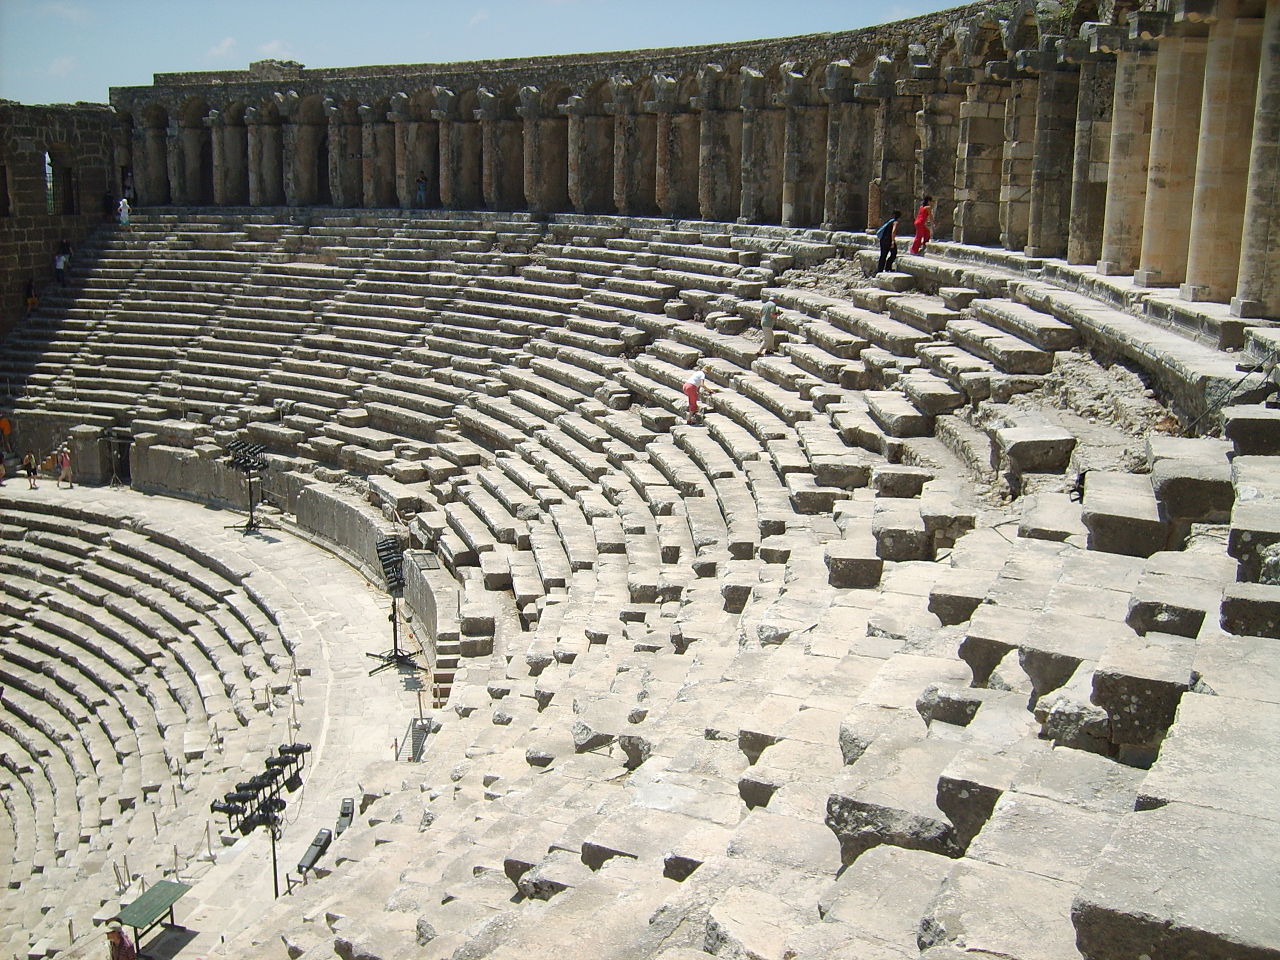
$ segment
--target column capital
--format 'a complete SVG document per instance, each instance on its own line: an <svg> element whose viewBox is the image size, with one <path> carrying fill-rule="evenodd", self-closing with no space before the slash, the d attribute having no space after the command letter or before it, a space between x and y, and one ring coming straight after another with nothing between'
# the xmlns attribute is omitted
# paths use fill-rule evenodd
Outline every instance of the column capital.
<svg viewBox="0 0 1280 960"><path fill-rule="evenodd" d="M286 92L274 91L272 96L282 117L291 120L297 112L302 99L295 89Z"/></svg>
<svg viewBox="0 0 1280 960"><path fill-rule="evenodd" d="M708 63L699 68L697 73L698 93L690 99L689 104L692 110L703 111L724 109L723 84L726 74L725 68L720 63Z"/></svg>
<svg viewBox="0 0 1280 960"><path fill-rule="evenodd" d="M908 50L909 59L908 70L911 79L924 80L936 79L941 75L938 67L930 60L927 50L923 44L910 44Z"/></svg>
<svg viewBox="0 0 1280 960"><path fill-rule="evenodd" d="M682 103L680 98L679 81L675 78L665 74L655 73L653 77L654 91L654 99L642 102L641 106L647 112L666 114L685 112L687 108L687 102Z"/></svg>
<svg viewBox="0 0 1280 960"><path fill-rule="evenodd" d="M782 107L791 107L808 106L812 104L811 89L801 64L789 60L780 65L781 88L774 96L774 105Z"/></svg>
<svg viewBox="0 0 1280 960"><path fill-rule="evenodd" d="M825 82L820 91L827 103L847 103L855 100L855 82L853 77L852 64L846 59L829 62L825 71Z"/></svg>
<svg viewBox="0 0 1280 960"><path fill-rule="evenodd" d="M485 121L492 121L510 119L511 115L507 102L500 96L484 86L477 88L477 107L474 112L475 119Z"/></svg>
<svg viewBox="0 0 1280 960"><path fill-rule="evenodd" d="M358 106L358 113L363 123L387 122L387 111L376 109L372 105L362 104Z"/></svg>
<svg viewBox="0 0 1280 960"><path fill-rule="evenodd" d="M748 66L742 66L739 71L740 79L740 105L743 110L754 110L766 108L768 85L765 77L760 71Z"/></svg>
<svg viewBox="0 0 1280 960"><path fill-rule="evenodd" d="M455 121L461 119L458 112L459 100L457 93L452 89L438 85L434 85L432 90L436 106L431 112L432 118L438 121Z"/></svg>
<svg viewBox="0 0 1280 960"><path fill-rule="evenodd" d="M1174 23L1212 24L1219 19L1219 0L1173 0L1170 7Z"/></svg>
<svg viewBox="0 0 1280 960"><path fill-rule="evenodd" d="M526 85L519 88L518 95L519 104L515 108L515 114L528 121L534 121L540 119L545 113L542 102L543 89L535 85Z"/></svg>
<svg viewBox="0 0 1280 960"><path fill-rule="evenodd" d="M893 96L896 79L896 70L893 61L888 57L882 55L878 57L867 81L855 84L855 94L859 99L874 100L881 100L888 99Z"/></svg>
<svg viewBox="0 0 1280 960"><path fill-rule="evenodd" d="M607 112L614 115L625 115L637 112L634 82L629 78L622 75L614 75L608 80L611 96L611 101L606 107Z"/></svg>
<svg viewBox="0 0 1280 960"><path fill-rule="evenodd" d="M1133 41L1151 41L1156 40L1166 35L1172 23L1172 15L1162 11L1151 11L1133 10L1128 13L1128 21L1129 39Z"/></svg>
<svg viewBox="0 0 1280 960"><path fill-rule="evenodd" d="M218 128L226 126L228 122L221 112L217 110L211 110L208 115L202 118L202 122L205 127L212 128Z"/></svg>
<svg viewBox="0 0 1280 960"><path fill-rule="evenodd" d="M404 122L413 120L409 98L406 92L399 91L391 95L390 102L390 108L388 112L388 120L394 123Z"/></svg>

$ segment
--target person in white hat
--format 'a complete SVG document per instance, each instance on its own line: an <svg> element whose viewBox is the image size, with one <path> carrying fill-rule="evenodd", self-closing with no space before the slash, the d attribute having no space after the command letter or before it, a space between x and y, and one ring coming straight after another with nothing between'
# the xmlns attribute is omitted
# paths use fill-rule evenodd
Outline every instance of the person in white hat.
<svg viewBox="0 0 1280 960"><path fill-rule="evenodd" d="M117 919L108 923L106 934L109 945L109 960L136 960L137 956L136 949L129 937L124 932L121 924Z"/></svg>

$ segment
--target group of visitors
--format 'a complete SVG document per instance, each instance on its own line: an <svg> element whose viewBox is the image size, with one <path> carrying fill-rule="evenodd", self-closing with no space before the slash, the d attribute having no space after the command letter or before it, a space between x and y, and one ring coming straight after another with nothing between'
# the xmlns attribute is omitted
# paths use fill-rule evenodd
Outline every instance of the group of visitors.
<svg viewBox="0 0 1280 960"><path fill-rule="evenodd" d="M880 255L876 273L892 270L896 264L898 225L901 215L901 210L895 210L876 231L880 249ZM931 239L932 207L933 197L925 195L913 224L915 232L910 251L913 255L922 253Z"/></svg>
<svg viewBox="0 0 1280 960"><path fill-rule="evenodd" d="M71 454L68 448L63 444L50 458L56 479L56 487L60 489L65 482L68 489L74 489ZM38 489L37 479L41 463L33 450L28 449L20 461L20 469L25 475L32 490ZM3 456L0 456L0 486L4 486L7 472Z"/></svg>

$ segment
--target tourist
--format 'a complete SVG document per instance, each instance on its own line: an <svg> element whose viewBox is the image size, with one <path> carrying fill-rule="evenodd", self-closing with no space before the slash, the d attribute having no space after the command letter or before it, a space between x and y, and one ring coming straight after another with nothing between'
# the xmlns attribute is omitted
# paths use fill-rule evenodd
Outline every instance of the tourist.
<svg viewBox="0 0 1280 960"><path fill-rule="evenodd" d="M137 956L136 949L129 937L124 933L119 918L115 918L107 924L106 936L109 944L109 960L136 960Z"/></svg>
<svg viewBox="0 0 1280 960"><path fill-rule="evenodd" d="M26 317L30 317L38 307L39 299L35 282L34 277L32 277L27 280L25 292Z"/></svg>
<svg viewBox="0 0 1280 960"><path fill-rule="evenodd" d="M122 197L117 207L119 222L120 226L128 226L130 222L130 205L127 197Z"/></svg>
<svg viewBox="0 0 1280 960"><path fill-rule="evenodd" d="M876 274L892 269L896 264L897 247L896 242L898 223L902 212L896 209L891 216L876 230L876 235L879 241L880 253Z"/></svg>
<svg viewBox="0 0 1280 960"><path fill-rule="evenodd" d="M931 207L933 201L931 196L926 195L914 221L915 235L910 250L913 255L922 253L931 237L930 225L932 212Z"/></svg>
<svg viewBox="0 0 1280 960"><path fill-rule="evenodd" d="M701 416L699 412L699 399L704 388L708 394L713 392L711 387L706 382L706 370L708 363L704 360L694 371L683 384L683 391L688 401L688 410L685 423L692 425L696 422L701 422Z"/></svg>
<svg viewBox="0 0 1280 960"><path fill-rule="evenodd" d="M28 449L21 462L21 466L28 479L30 489L37 489L37 485L36 480L38 468L38 462L33 450Z"/></svg>
<svg viewBox="0 0 1280 960"><path fill-rule="evenodd" d="M74 488L72 473L72 459L68 448L64 444L56 454L56 462L57 472L56 487L61 488L62 483L66 482L69 490Z"/></svg>
<svg viewBox="0 0 1280 960"><path fill-rule="evenodd" d="M59 286L66 287L66 271L70 258L68 253L61 250L54 256L54 263L55 275Z"/></svg>
<svg viewBox="0 0 1280 960"><path fill-rule="evenodd" d="M420 171L416 179L416 206L420 209L425 209L427 202L427 192L428 182L424 172Z"/></svg>
<svg viewBox="0 0 1280 960"><path fill-rule="evenodd" d="M776 335L775 330L777 309L776 305L771 297L765 296L761 312L760 325L763 335L763 355L772 355L776 348Z"/></svg>
<svg viewBox="0 0 1280 960"><path fill-rule="evenodd" d="M134 188L133 172L129 170L124 173L122 196L134 203L136 199Z"/></svg>
<svg viewBox="0 0 1280 960"><path fill-rule="evenodd" d="M5 486L5 480L7 477L7 468L5 464L5 460L3 454L0 454L0 487Z"/></svg>

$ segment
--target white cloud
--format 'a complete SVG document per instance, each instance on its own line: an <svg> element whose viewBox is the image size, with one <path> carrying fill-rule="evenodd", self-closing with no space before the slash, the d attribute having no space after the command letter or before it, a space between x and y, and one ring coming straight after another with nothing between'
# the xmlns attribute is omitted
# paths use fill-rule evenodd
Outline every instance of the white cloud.
<svg viewBox="0 0 1280 960"><path fill-rule="evenodd" d="M468 27L475 27L489 19L491 15L488 9L483 8L476 11L471 17L468 22Z"/></svg>
<svg viewBox="0 0 1280 960"><path fill-rule="evenodd" d="M41 6L41 10L47 14L54 16L71 23L82 23L90 19L90 11L84 6L64 0L47 0Z"/></svg>
<svg viewBox="0 0 1280 960"><path fill-rule="evenodd" d="M278 39L274 39L263 44L258 47L258 53L268 58L281 59L296 59L296 56L287 43Z"/></svg>
<svg viewBox="0 0 1280 960"><path fill-rule="evenodd" d="M213 59L219 59L226 58L233 55L236 41L233 37L228 36L209 48L206 53L206 58Z"/></svg>
<svg viewBox="0 0 1280 960"><path fill-rule="evenodd" d="M71 56L61 56L51 61L47 69L47 73L51 76L61 77L69 75L77 67L77 61L75 57Z"/></svg>

